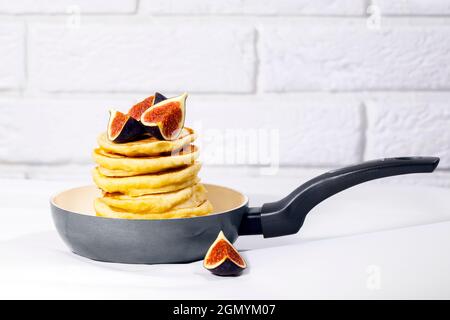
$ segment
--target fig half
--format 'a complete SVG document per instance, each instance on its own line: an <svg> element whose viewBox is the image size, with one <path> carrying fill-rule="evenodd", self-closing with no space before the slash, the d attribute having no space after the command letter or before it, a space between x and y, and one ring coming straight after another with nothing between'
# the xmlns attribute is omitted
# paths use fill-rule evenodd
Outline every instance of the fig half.
<svg viewBox="0 0 450 320"><path fill-rule="evenodd" d="M241 274L243 270L247 267L245 261L239 253L234 247L227 239L221 230L217 238L210 247L206 254L203 264L205 268L212 272L213 274L221 276L236 276Z"/></svg>
<svg viewBox="0 0 450 320"><path fill-rule="evenodd" d="M142 115L140 119L141 123L145 126L148 133L160 139L167 140L174 140L178 138L183 128L185 119L185 102L188 95L185 93L179 96L163 100L146 110Z"/></svg>
<svg viewBox="0 0 450 320"><path fill-rule="evenodd" d="M140 122L129 115L125 114L111 108L110 115L107 130L108 139L114 142L118 143L122 143L129 142L135 140L139 137L145 133L145 130Z"/></svg>

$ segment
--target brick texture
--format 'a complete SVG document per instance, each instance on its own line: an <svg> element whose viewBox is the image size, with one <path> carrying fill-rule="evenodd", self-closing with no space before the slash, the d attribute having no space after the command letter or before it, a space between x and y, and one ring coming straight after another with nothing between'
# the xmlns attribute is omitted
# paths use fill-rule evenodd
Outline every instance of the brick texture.
<svg viewBox="0 0 450 320"><path fill-rule="evenodd" d="M95 140L100 131L106 128L108 117L108 108L114 107L126 109L132 102L128 100L112 99L84 100L76 99L65 100L28 99L19 101L8 100L0 101L0 143L0 161L10 163L58 164L75 162L89 162L92 147L95 146Z"/></svg>
<svg viewBox="0 0 450 320"><path fill-rule="evenodd" d="M236 165L244 164L265 165L272 164L276 161L283 165L309 165L346 164L360 161L362 132L362 123L360 105L352 101L342 101L338 99L314 102L294 97L270 97L262 99L237 97L226 99L203 98L193 96L189 104L187 123L196 127L200 133L203 158L207 164L225 164ZM255 155L259 155L255 159L251 158Z"/></svg>
<svg viewBox="0 0 450 320"><path fill-rule="evenodd" d="M157 90L171 96L185 91L189 93L186 124L199 130L202 162L217 171L217 179L238 169L258 179L261 167L280 165L278 178L304 170L311 173L375 158L417 155L439 156L442 160L437 173L430 175L415 175L388 180L450 187L450 50L449 1L443 0L319 0L232 0L214 1L192 0L41 0L0 1L0 177L42 179L89 176L88 169L93 165L90 156L97 135L105 129L108 116L107 110L112 107L125 111L134 103Z"/></svg>
<svg viewBox="0 0 450 320"><path fill-rule="evenodd" d="M84 24L78 29L72 30L59 26L32 26L30 32L30 49L33 53L30 59L29 75L32 85L45 91L145 91L155 88L162 91L219 92L249 92L253 91L254 67L254 32L252 28L239 26L234 24L206 23L191 21L191 23L158 23L138 25L110 25Z"/></svg>
<svg viewBox="0 0 450 320"><path fill-rule="evenodd" d="M193 0L180 1L172 0L142 0L140 4L140 11L147 14L165 14L169 15L190 14L241 14L248 15L252 14L261 15L277 15L281 14L288 15L294 15L298 14L309 15L362 15L365 11L365 0L323 0L319 1L309 0L229 0L215 1Z"/></svg>
<svg viewBox="0 0 450 320"><path fill-rule="evenodd" d="M41 0L37 1L33 0L16 0L12 1L8 0L0 0L0 13L19 14L27 14L31 13L36 14L75 13L74 10L78 10L82 13L133 13L136 9L136 0L119 0L121 1L113 0Z"/></svg>
<svg viewBox="0 0 450 320"><path fill-rule="evenodd" d="M370 30L361 25L349 26L323 26L291 23L283 25L265 25L261 34L261 73L264 90L281 92L288 91L321 90L359 90L450 89L450 63L450 42L446 40L450 37L450 28L446 27L435 28L427 27L407 27L385 28L378 31Z"/></svg>
<svg viewBox="0 0 450 320"><path fill-rule="evenodd" d="M25 58L24 53L24 45L25 41L24 36L24 28L22 24L0 24L0 89L18 89L23 85L24 79L24 62Z"/></svg>
<svg viewBox="0 0 450 320"><path fill-rule="evenodd" d="M412 155L427 156L437 156L441 157L439 168L444 169L450 168L450 133L449 129L450 119L450 106L447 99L418 99L410 98L402 101L390 100L380 100L367 103L368 125L367 135L366 158L374 158L394 156L408 156Z"/></svg>
<svg viewBox="0 0 450 320"><path fill-rule="evenodd" d="M337 101L310 103L296 99L243 99L239 97L193 97L188 97L186 125L196 127L201 137L198 142L201 148L202 157L206 164L217 165L253 165L286 164L293 165L344 164L356 162L359 158L362 135L360 106L353 102ZM59 164L67 162L78 163L90 162L91 150L99 133L105 130L108 117L108 109L113 106L125 112L133 103L130 99L104 99L90 100L78 99L70 100L26 99L20 102L4 100L0 102L0 112L8 116L0 117L0 161L16 163ZM27 110L27 116L22 118L23 110Z"/></svg>
<svg viewBox="0 0 450 320"><path fill-rule="evenodd" d="M389 0L373 0L372 3L377 6L380 10L381 14L386 15L406 15L404 16L413 15L450 15L450 2L447 0L399 0L395 1Z"/></svg>

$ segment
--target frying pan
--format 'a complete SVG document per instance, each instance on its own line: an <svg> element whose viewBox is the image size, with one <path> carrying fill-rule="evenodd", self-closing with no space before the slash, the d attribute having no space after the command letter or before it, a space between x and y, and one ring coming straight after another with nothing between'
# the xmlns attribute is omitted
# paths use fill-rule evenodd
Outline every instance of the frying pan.
<svg viewBox="0 0 450 320"><path fill-rule="evenodd" d="M380 178L404 174L432 172L438 166L439 158L433 157L400 157L370 161L325 173L305 183L281 200L265 204L261 207L248 207L248 197L235 190L221 186L204 184L208 191L208 197L215 209L215 213L205 216L189 218L158 220L132 220L97 217L93 211L93 201L100 193L96 186L86 186L65 191L51 198L52 214L56 228L64 241L74 253L91 259L110 262L147 264L188 262L202 259L221 229L231 242L235 241L239 235L262 235L266 238L288 235L297 233L301 227L308 212L323 200L345 189L364 182Z"/></svg>

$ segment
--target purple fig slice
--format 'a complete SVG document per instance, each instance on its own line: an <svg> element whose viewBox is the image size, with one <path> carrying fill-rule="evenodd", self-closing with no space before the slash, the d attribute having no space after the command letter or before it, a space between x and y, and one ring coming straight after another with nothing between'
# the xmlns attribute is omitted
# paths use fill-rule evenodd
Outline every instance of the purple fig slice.
<svg viewBox="0 0 450 320"><path fill-rule="evenodd" d="M205 268L212 272L213 274L221 276L235 276L240 275L247 266L245 261L239 253L234 247L227 239L221 230L217 238L210 247L206 254L203 264Z"/></svg>
<svg viewBox="0 0 450 320"><path fill-rule="evenodd" d="M136 140L146 132L140 122L129 115L124 114L116 110L111 109L110 112L110 116L107 129L107 133L108 139L114 142L119 143L123 143L132 141Z"/></svg>
<svg viewBox="0 0 450 320"><path fill-rule="evenodd" d="M182 95L164 100L147 109L142 115L140 119L141 123L145 126L146 132L160 139L167 140L174 140L178 138L184 126L185 116L185 102L188 95L185 93Z"/></svg>

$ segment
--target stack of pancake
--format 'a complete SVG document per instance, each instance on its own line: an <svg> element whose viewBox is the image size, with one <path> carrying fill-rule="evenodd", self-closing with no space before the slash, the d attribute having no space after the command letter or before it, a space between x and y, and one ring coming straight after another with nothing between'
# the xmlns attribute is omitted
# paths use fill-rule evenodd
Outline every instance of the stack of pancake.
<svg viewBox="0 0 450 320"><path fill-rule="evenodd" d="M98 166L93 171L93 179L96 184L103 192L102 197L96 199L94 204L95 210L98 216L127 219L158 219L181 218L206 215L212 212L212 206L206 196L206 190L197 176L201 166L197 160L199 152L197 147L191 143L195 140L196 135L192 129L184 128L178 139L171 141L159 140L153 137L126 143L115 143L110 141L105 133L98 138L99 148L94 150L93 157Z"/></svg>

